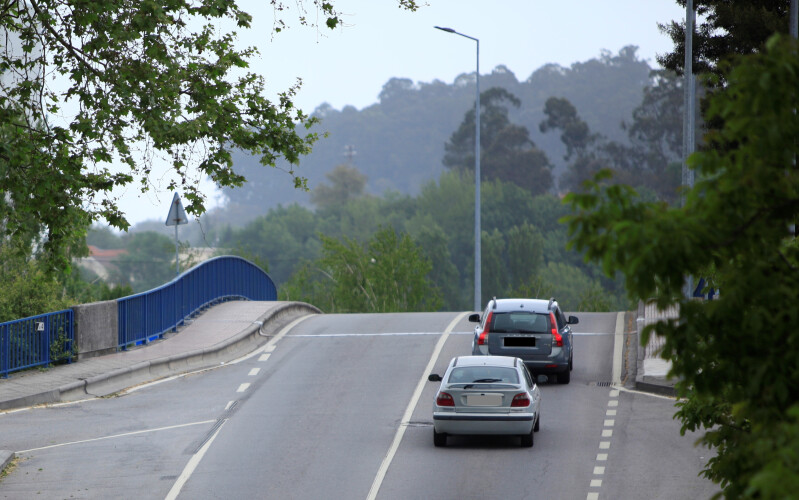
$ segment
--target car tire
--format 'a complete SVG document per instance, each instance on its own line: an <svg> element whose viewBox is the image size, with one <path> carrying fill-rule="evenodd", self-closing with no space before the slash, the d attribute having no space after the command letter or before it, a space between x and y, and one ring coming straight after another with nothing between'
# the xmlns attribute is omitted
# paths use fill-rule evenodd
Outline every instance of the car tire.
<svg viewBox="0 0 799 500"><path fill-rule="evenodd" d="M436 429L433 430L434 438L434 445L437 447L445 447L447 443L447 434L445 433L439 433L434 430Z"/></svg>
<svg viewBox="0 0 799 500"><path fill-rule="evenodd" d="M540 412L537 416L533 430L534 432L538 432L540 429Z"/></svg>
<svg viewBox="0 0 799 500"><path fill-rule="evenodd" d="M534 429L531 429L530 433L528 434L522 435L520 436L521 440L521 446L524 447L533 447L534 443Z"/></svg>
<svg viewBox="0 0 799 500"><path fill-rule="evenodd" d="M569 384L570 380L570 372L571 371L567 370L565 371L557 374L557 382L560 384Z"/></svg>

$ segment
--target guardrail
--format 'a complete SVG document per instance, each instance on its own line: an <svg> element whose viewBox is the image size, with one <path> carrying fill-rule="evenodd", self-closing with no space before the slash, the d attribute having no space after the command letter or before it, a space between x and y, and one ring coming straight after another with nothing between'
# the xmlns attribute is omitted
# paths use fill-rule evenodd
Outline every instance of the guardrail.
<svg viewBox="0 0 799 500"><path fill-rule="evenodd" d="M72 309L68 309L6 322L0 325L0 374L4 379L12 372L65 360L70 363L74 354L74 334L73 313Z"/></svg>
<svg viewBox="0 0 799 500"><path fill-rule="evenodd" d="M174 330L197 312L219 302L240 299L267 301L277 300L277 291L274 282L263 270L248 260L233 256L223 256L208 260L186 271L170 282L153 290L118 299L118 347L125 349L130 346L149 342L162 337L166 333Z"/></svg>

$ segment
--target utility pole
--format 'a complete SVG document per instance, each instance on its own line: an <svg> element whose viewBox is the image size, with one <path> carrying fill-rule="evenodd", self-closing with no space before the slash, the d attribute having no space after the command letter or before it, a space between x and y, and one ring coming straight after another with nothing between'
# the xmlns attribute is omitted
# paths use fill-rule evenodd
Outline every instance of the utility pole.
<svg viewBox="0 0 799 500"><path fill-rule="evenodd" d="M684 78L683 129L683 151L682 174L682 186L683 190L691 189L694 184L694 171L688 167L688 158L695 150L695 81L692 68L693 58L693 38L695 19L695 13L692 0L687 0L686 5L685 38ZM692 276L686 276L684 295L688 298L692 298L694 285ZM685 204L685 191L681 197L683 207Z"/></svg>

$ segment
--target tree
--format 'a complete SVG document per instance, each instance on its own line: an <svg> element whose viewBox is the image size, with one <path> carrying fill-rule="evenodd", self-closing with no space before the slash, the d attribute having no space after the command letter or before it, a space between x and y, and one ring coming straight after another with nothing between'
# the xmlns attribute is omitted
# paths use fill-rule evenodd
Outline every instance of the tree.
<svg viewBox="0 0 799 500"><path fill-rule="evenodd" d="M604 172L590 186L589 192L566 197L576 214L566 217L574 247L585 250L587 258L602 263L605 273L623 272L630 299L653 299L659 307L679 305L679 319L644 329L644 340L652 333L666 338L662 356L672 362L671 375L679 380L676 388L681 399L676 416L682 421L682 431L706 429L700 442L715 451L702 474L721 485L726 498L791 498L799 491L799 375L795 361L799 356L799 244L790 229L799 216L799 172L794 161L799 153L799 118L795 111L799 104L799 44L794 40L776 37L770 39L761 53L738 58L726 77L726 86L710 96L707 117L724 125L708 134L706 150L691 155L689 165L696 170L698 182L685 193L685 207L669 207L663 202L643 202L630 187L603 183ZM683 296L684 276L709 277L710 285L722 290L718 300L699 302Z"/></svg>
<svg viewBox="0 0 799 500"><path fill-rule="evenodd" d="M113 282L123 285L130 285L136 293L155 288L168 282L175 277L175 243L165 235L149 232L131 233L125 237L127 253L119 256L114 262L117 268L110 276Z"/></svg>
<svg viewBox="0 0 799 500"><path fill-rule="evenodd" d="M323 184L314 188L311 192L311 201L319 208L326 209L333 208L344 205L351 199L362 196L364 191L367 179L365 175L361 174L358 169L352 166L342 164L337 166L330 172L326 176L330 184Z"/></svg>
<svg viewBox="0 0 799 500"><path fill-rule="evenodd" d="M547 192L552 186L551 166L545 153L536 147L535 143L529 138L529 130L524 126L511 124L506 103L518 108L522 104L518 98L501 87L495 87L481 93L480 145L481 149L481 174L490 180L500 180L514 183L526 189L535 195ZM448 168L474 172L475 136L475 112L473 108L465 114L464 120L445 145L446 153L442 163Z"/></svg>
<svg viewBox="0 0 799 500"><path fill-rule="evenodd" d="M440 304L440 296L427 277L432 268L431 264L408 234L398 234L391 228L381 228L365 245L345 237L341 240L322 236L322 257L313 263L308 262L280 293L282 298L294 300L312 299L314 304L328 312L389 312L432 311L437 310Z"/></svg>
<svg viewBox="0 0 799 500"><path fill-rule="evenodd" d="M265 97L265 78L245 71L258 49L236 47L236 29L248 29L252 18L232 0L190 2L185 0L145 3L57 0L26 0L5 3L0 11L0 31L8 42L0 55L0 189L4 196L0 211L5 237L16 238L32 225L44 235L43 254L54 269L68 269L68 247L83 238L87 225L101 217L117 228L126 229L129 224L110 194L112 189L138 181L145 192L152 171L162 161L170 166L176 177L168 188L182 191L188 213L199 214L204 211L204 196L194 179L209 177L219 186L240 186L246 179L232 170L232 151L243 151L258 157L262 166L274 166L279 158L287 160L295 187L306 188L306 180L294 171L300 157L308 152L317 135L301 132L316 121L294 107L292 100L300 83L280 93L275 103ZM309 0L328 28L337 26L341 18L330 0ZM286 26L282 19L285 4L273 0L276 33ZM306 3L298 2L300 23L306 24ZM400 6L414 11L415 0L399 0ZM57 74L57 87L50 86Z"/></svg>
<svg viewBox="0 0 799 500"><path fill-rule="evenodd" d="M788 33L790 0L693 0L699 22L693 38L694 58L694 73L710 73L715 75L719 84L723 83L725 71L722 62L735 55L756 53L763 49L768 38L775 33ZM658 64L681 75L684 69L685 53L685 24L672 21L666 24L659 24L661 31L669 36L674 44L674 51L657 56ZM685 6L685 0L676 0L680 5Z"/></svg>

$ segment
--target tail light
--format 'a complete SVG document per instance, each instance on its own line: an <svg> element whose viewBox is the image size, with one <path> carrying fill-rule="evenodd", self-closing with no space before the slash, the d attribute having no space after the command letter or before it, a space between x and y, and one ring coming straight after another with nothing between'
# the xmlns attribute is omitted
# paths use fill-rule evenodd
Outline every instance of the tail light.
<svg viewBox="0 0 799 500"><path fill-rule="evenodd" d="M493 311L489 311L485 322L485 326L483 330L479 335L477 341L477 345L487 345L487 337L490 330L490 324L492 320Z"/></svg>
<svg viewBox="0 0 799 500"><path fill-rule="evenodd" d="M550 312L551 332L555 346L558 347L563 347L563 340L561 334L558 332L557 325L554 315L554 313Z"/></svg>
<svg viewBox="0 0 799 500"><path fill-rule="evenodd" d="M525 407L530 406L531 402L527 394L525 393L519 393L514 396L511 403L511 407Z"/></svg>
<svg viewBox="0 0 799 500"><path fill-rule="evenodd" d="M455 405L453 397L449 393L443 392L439 392L436 398L436 405L441 406L454 407Z"/></svg>

